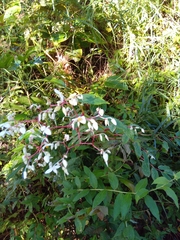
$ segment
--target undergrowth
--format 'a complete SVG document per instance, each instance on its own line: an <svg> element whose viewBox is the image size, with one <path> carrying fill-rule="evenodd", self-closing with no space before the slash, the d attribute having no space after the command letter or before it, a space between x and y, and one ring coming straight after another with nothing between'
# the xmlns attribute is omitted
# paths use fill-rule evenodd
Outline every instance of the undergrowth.
<svg viewBox="0 0 180 240"><path fill-rule="evenodd" d="M29 1L10 0L1 2L0 11L0 27L1 31L0 42L0 163L1 168L0 183L2 191L0 193L0 239L56 239L60 240L77 239L115 239L146 239L179 239L179 224L180 168L179 164L180 144L180 74L179 62L180 48L179 1L139 1L101 0Z"/></svg>

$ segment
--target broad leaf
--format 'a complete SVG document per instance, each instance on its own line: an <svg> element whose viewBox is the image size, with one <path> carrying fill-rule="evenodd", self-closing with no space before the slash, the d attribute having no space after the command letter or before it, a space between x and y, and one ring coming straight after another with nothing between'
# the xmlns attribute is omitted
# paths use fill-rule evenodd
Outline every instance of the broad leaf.
<svg viewBox="0 0 180 240"><path fill-rule="evenodd" d="M124 218L125 218L126 214L129 212L132 201L132 195L130 194L125 194L119 193L116 198L115 201L114 205L113 216L113 217L115 221L120 214L121 214L121 217Z"/></svg>
<svg viewBox="0 0 180 240"><path fill-rule="evenodd" d="M100 204L106 197L107 196L107 192L108 191L104 190L100 192L95 196L93 203L93 208L94 208Z"/></svg>
<svg viewBox="0 0 180 240"><path fill-rule="evenodd" d="M95 94L83 94L83 97L82 102L86 104L93 105L99 105L108 104L108 102L99 97L94 95Z"/></svg>
<svg viewBox="0 0 180 240"><path fill-rule="evenodd" d="M130 225L128 225L128 226L124 228L123 235L126 239L130 240L134 240L135 235L134 228Z"/></svg>
<svg viewBox="0 0 180 240"><path fill-rule="evenodd" d="M154 217L160 222L159 210L156 203L152 197L148 195L144 198L144 200L146 205L149 209Z"/></svg>
<svg viewBox="0 0 180 240"><path fill-rule="evenodd" d="M75 220L75 225L77 234L78 234L82 233L83 229L83 227L82 223L78 217L76 217Z"/></svg>
<svg viewBox="0 0 180 240"><path fill-rule="evenodd" d="M146 153L144 151L143 154L144 159L142 163L142 171L145 176L148 177L150 176L150 166L149 159Z"/></svg>
<svg viewBox="0 0 180 240"><path fill-rule="evenodd" d="M174 191L170 188L168 187L166 187L162 189L166 192L166 193L174 202L177 208L179 208L178 198Z"/></svg>
<svg viewBox="0 0 180 240"><path fill-rule="evenodd" d="M146 187L148 183L147 178L143 178L145 179L141 179L137 184L135 187L135 192L136 192L143 188L147 188Z"/></svg>
<svg viewBox="0 0 180 240"><path fill-rule="evenodd" d="M119 182L117 177L113 172L109 172L108 174L108 178L111 186L113 188L111 189L115 189L114 190L118 188Z"/></svg>
<svg viewBox="0 0 180 240"><path fill-rule="evenodd" d="M75 179L75 183L79 189L80 187L81 189L81 182L78 176L76 176Z"/></svg>
<svg viewBox="0 0 180 240"><path fill-rule="evenodd" d="M141 147L140 143L137 141L133 143L133 144L135 151L137 157L141 157L142 154Z"/></svg>
<svg viewBox="0 0 180 240"><path fill-rule="evenodd" d="M84 167L84 171L86 174L87 176L88 174L89 180L90 185L94 188L97 188L98 184L98 182L96 176L95 177L94 173L92 173L90 169L85 166Z"/></svg>
<svg viewBox="0 0 180 240"><path fill-rule="evenodd" d="M135 198L137 204L138 202L138 201L146 196L149 192L147 189L143 188L138 191L136 193Z"/></svg>
<svg viewBox="0 0 180 240"><path fill-rule="evenodd" d="M110 76L110 77L106 79L105 84L106 87L116 89L128 90L128 86L127 85L124 81L125 80L122 80L120 76L116 75L114 76Z"/></svg>
<svg viewBox="0 0 180 240"><path fill-rule="evenodd" d="M89 190L87 189L85 190L84 190L79 193L74 197L73 202L75 202L84 197L89 193Z"/></svg>
<svg viewBox="0 0 180 240"><path fill-rule="evenodd" d="M170 182L167 178L163 177L159 177L155 179L152 184L156 184L160 186L162 185L162 187L170 184Z"/></svg>

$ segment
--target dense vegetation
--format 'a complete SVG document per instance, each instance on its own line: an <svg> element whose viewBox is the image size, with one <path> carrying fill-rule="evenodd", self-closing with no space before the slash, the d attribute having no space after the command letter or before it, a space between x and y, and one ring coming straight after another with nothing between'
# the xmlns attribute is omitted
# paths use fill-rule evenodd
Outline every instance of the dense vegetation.
<svg viewBox="0 0 180 240"><path fill-rule="evenodd" d="M103 240L180 239L180 215L179 208L180 186L180 59L180 5L178 0L171 1L127 0L33 0L8 0L1 3L0 10L0 107L1 111L0 118L0 183L1 187L0 198L0 239L28 240L55 239L59 240L78 239Z"/></svg>

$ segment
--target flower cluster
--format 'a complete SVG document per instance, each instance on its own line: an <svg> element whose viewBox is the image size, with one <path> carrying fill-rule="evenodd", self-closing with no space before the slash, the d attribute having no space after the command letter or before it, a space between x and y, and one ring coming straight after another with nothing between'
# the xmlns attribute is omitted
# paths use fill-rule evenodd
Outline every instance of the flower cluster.
<svg viewBox="0 0 180 240"><path fill-rule="evenodd" d="M101 144L96 144L96 139L100 138L100 142L109 141L108 135L103 132L103 129L111 127L116 128L117 123L114 118L104 115L104 109L97 107L93 116L89 116L82 113L78 107L79 100L83 104L83 95L77 94L76 93L72 94L66 99L60 90L54 89L54 91L58 99L55 104L52 104L50 100L46 97L48 109L41 110L41 106L34 104L30 106L30 111L37 111L38 113L37 118L32 121L28 120L28 129L26 129L26 121L15 121L15 114L8 114L6 122L0 124L0 137L4 137L7 135L13 136L17 135L20 139L26 139L24 147L22 150L22 160L25 166L23 172L23 177L26 178L29 171L35 171L36 167L41 167L45 168L45 174L53 173L57 174L60 167L67 176L68 174L68 154L71 149L78 145L84 144L89 144L98 151L103 158L106 165L108 166L108 162L110 151L110 149L103 149ZM61 157L57 160L57 156L54 156L53 151L60 151L61 146L63 146L63 152L60 152ZM72 132L78 136L76 137L72 136Z"/></svg>

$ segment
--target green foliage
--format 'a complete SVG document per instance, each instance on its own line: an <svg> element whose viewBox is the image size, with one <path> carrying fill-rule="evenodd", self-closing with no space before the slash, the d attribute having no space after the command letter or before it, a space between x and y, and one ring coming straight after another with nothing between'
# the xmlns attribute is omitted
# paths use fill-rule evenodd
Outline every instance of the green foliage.
<svg viewBox="0 0 180 240"><path fill-rule="evenodd" d="M96 0L84 1L79 0L51 1L8 0L3 2L0 11L0 26L1 30L0 43L0 107L1 111L0 120L0 188L0 239L103 239L123 239L162 239L168 234L177 235L179 230L180 166L179 162L180 146L179 56L180 28L178 20L179 14L179 1L168 2L150 1L143 0L139 1L113 1Z"/></svg>

